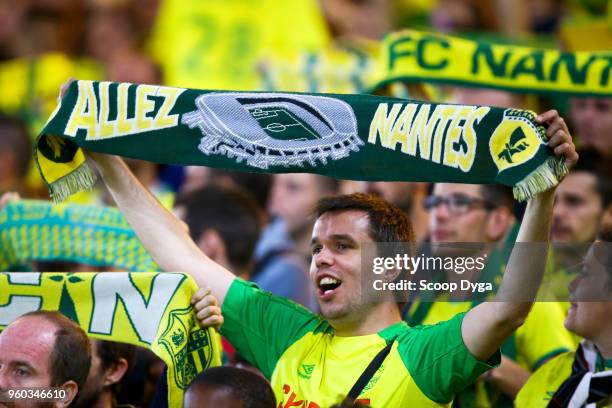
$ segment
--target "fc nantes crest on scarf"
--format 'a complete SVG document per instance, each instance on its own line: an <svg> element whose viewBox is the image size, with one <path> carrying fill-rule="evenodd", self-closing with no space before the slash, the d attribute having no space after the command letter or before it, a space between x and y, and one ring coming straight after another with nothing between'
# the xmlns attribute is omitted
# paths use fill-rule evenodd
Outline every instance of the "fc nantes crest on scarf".
<svg viewBox="0 0 612 408"><path fill-rule="evenodd" d="M92 185L93 178L80 148L167 164L200 165L252 172L312 172L337 178L360 180L498 183L514 186L515 197L522 200L555 185L567 170L560 159L556 159L544 142L545 128L535 123L532 112L491 107L438 104L367 95L310 94L207 91L122 83L79 81L73 83L37 140L36 160L55 201L59 201L78 190Z"/></svg>
<svg viewBox="0 0 612 408"><path fill-rule="evenodd" d="M169 406L175 408L182 407L183 393L193 378L205 368L221 365L221 345L219 336L213 329L205 330L199 328L190 304L190 300L197 287L194 281L185 274L173 273L41 273L18 273L0 273L0 329L21 315L35 310L58 310L79 324L89 336L103 340L128 343L147 348L163 359L168 366Z"/></svg>

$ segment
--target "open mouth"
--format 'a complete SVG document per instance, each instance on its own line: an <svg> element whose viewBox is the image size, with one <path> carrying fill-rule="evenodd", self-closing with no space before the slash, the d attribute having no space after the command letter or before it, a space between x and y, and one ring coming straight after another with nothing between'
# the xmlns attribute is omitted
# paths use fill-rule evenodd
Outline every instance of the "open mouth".
<svg viewBox="0 0 612 408"><path fill-rule="evenodd" d="M574 312L577 310L578 306L576 299L570 296L569 302L570 306L568 310L568 314L570 312Z"/></svg>
<svg viewBox="0 0 612 408"><path fill-rule="evenodd" d="M324 276L319 278L318 285L319 296L323 298L324 297L328 297L334 294L339 287L340 287L342 283L339 279L329 276Z"/></svg>

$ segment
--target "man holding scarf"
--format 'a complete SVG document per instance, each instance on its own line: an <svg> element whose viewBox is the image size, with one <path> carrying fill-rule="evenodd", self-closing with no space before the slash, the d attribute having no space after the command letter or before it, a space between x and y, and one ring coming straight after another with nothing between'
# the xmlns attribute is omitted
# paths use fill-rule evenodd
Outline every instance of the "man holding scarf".
<svg viewBox="0 0 612 408"><path fill-rule="evenodd" d="M498 295L504 302L486 302L440 325L413 329L402 323L399 310L391 295L382 302L360 304L360 263L362 243L379 241L379 232L372 228L380 223L405 241L411 234L409 222L400 211L379 200L361 197L344 198L344 202L323 204L313 230L311 279L317 287L323 316L319 317L284 300L272 297L240 279L205 256L192 241L182 225L143 188L119 158L91 153L101 174L120 208L150 253L164 270L186 272L218 299L219 306L207 304L203 288L196 297L196 308L204 315L220 307L226 322L222 332L245 356L250 357L271 380L277 398L290 406L298 401L309 407L327 406L342 399L375 355L385 348L389 356L353 398L377 407L404 406L408 403L426 406L448 406L456 393L499 362L499 346L523 322L529 311L544 270L545 257L512 256ZM517 242L548 242L554 192L552 188L530 199ZM536 122L548 125L546 133L555 156L564 156L570 168L578 159L567 126L555 110L537 116ZM310 346L306 354L292 345ZM359 356L351 355L350 350L364 348ZM341 371L343 366L352 367L350 375ZM346 353L347 359L334 356L334 352ZM288 359L286 353L298 353Z"/></svg>

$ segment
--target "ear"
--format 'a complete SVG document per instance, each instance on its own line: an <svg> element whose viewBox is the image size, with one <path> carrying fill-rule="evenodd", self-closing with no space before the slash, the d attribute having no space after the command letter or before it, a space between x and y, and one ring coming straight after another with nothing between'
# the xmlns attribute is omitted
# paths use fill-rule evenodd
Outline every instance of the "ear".
<svg viewBox="0 0 612 408"><path fill-rule="evenodd" d="M488 218L486 226L486 237L489 242L494 242L498 241L506 234L510 227L514 219L513 215L509 209L505 207L500 207L491 211Z"/></svg>
<svg viewBox="0 0 612 408"><path fill-rule="evenodd" d="M78 392L78 386L76 382L72 380L68 380L58 388L65 390L66 394L65 400L56 402L54 406L57 408L62 408L69 407L75 399Z"/></svg>
<svg viewBox="0 0 612 408"><path fill-rule="evenodd" d="M116 383L120 381L128 370L128 363L126 359L120 358L114 366L110 368L105 372L104 381L103 385L106 387Z"/></svg>
<svg viewBox="0 0 612 408"><path fill-rule="evenodd" d="M604 210L602 215L601 220L600 230L606 228L612 228L612 203L610 203Z"/></svg>
<svg viewBox="0 0 612 408"><path fill-rule="evenodd" d="M382 277L385 282L392 282L396 280L399 276L401 272L401 269L397 268L391 268L393 269L388 269L383 273Z"/></svg>

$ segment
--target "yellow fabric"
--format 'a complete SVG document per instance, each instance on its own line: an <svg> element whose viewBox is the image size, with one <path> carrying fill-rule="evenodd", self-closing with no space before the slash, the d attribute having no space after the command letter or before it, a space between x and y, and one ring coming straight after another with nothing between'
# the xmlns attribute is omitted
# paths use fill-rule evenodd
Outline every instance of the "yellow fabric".
<svg viewBox="0 0 612 408"><path fill-rule="evenodd" d="M363 336L344 338L336 336L332 337L322 333L317 334L309 333L290 347L281 358L271 380L277 399L282 400L287 408L306 397L311 399L298 407L329 407L343 400L348 391L377 353L386 346L385 340L376 334ZM450 406L450 404L439 404L432 401L423 394L407 371L399 353L397 342L385 360L383 368L376 373L364 391L369 397L360 401L369 405L371 401L384 401L384 405L376 405L382 407L401 407L408 399L413 407L431 407ZM371 387L379 380L385 383L385 387Z"/></svg>
<svg viewBox="0 0 612 408"><path fill-rule="evenodd" d="M73 59L61 53L47 53L32 59L14 59L0 64L0 110L12 113L17 113L23 110L32 110L31 114L35 115L31 128L37 133L56 106L60 86L70 77L95 80L102 78L102 69L92 61L84 59Z"/></svg>
<svg viewBox="0 0 612 408"><path fill-rule="evenodd" d="M49 160L38 150L35 151L38 159L38 163L41 168L40 173L45 175L46 181L48 184L53 183L71 173L80 167L86 160L83 150L79 149L76 152L72 161L64 163L53 162ZM47 143L65 143L62 139L50 135L47 139Z"/></svg>
<svg viewBox="0 0 612 408"><path fill-rule="evenodd" d="M559 387L571 374L571 370L574 358L576 352L572 351L561 354L550 360L538 369L529 379L520 391L515 400L515 406L518 408L546 408L551 398Z"/></svg>
<svg viewBox="0 0 612 408"><path fill-rule="evenodd" d="M258 86L257 64L265 53L273 52L277 55L295 55L307 50L316 50L329 44L329 37L317 0L226 0L222 1L210 0L191 1L175 0L163 0L160 9L149 48L164 69L166 84L190 88L214 89L253 90Z"/></svg>
<svg viewBox="0 0 612 408"><path fill-rule="evenodd" d="M612 49L612 24L604 18L587 18L582 18L568 19L562 22L559 33L562 42L566 48L572 51L599 50L608 50Z"/></svg>
<svg viewBox="0 0 612 408"><path fill-rule="evenodd" d="M525 322L515 333L516 349L517 354L516 362L527 370L532 371L542 358L546 357L550 353L562 349L570 350L575 348L575 343L567 330L563 327L564 316L561 306L555 302L536 302L533 307ZM471 306L471 302L435 302L429 311L422 324L433 324L450 319L457 313L468 311Z"/></svg>
<svg viewBox="0 0 612 408"><path fill-rule="evenodd" d="M315 53L302 54L298 56L275 56L266 57L261 61L262 82L261 89L294 92L343 93L362 93L375 85L381 75L378 59L379 43L371 41L360 41L355 43L345 44L338 44Z"/></svg>
<svg viewBox="0 0 612 408"><path fill-rule="evenodd" d="M612 90L612 82L609 75L610 57L609 51L593 52L580 51L567 55L556 49L544 49L494 43L478 42L461 38L410 30L390 33L382 43L381 62L385 70L384 81L405 79L493 87L518 91L534 90L538 92L562 91L570 93L583 94L609 95Z"/></svg>
<svg viewBox="0 0 612 408"><path fill-rule="evenodd" d="M37 310L58 310L74 320L93 338L128 343L150 349L168 365L168 399L170 408L181 408L184 391L191 380L203 369L221 364L221 348L220 337L213 329L203 330L199 328L190 303L191 296L197 289L195 282L186 274L170 273L30 273L0 273L0 329L22 314Z"/></svg>
<svg viewBox="0 0 612 408"><path fill-rule="evenodd" d="M101 79L103 74L101 66L88 59L74 59L60 53L47 53L32 59L15 59L0 64L0 111L25 116L31 134L34 135L38 133L57 104L57 98L61 84L71 77L86 79ZM44 186L39 172L33 162L26 176L26 183L29 188L36 189Z"/></svg>
<svg viewBox="0 0 612 408"><path fill-rule="evenodd" d="M461 332L464 314L459 314L449 321L437 325L410 327L404 322L399 322L371 335L345 337L336 335L327 321L287 299L275 297L240 279L235 279L227 294L222 309L225 321L220 331L243 357L260 369L266 378L270 378L279 408L299 407L306 408L324 408L341 402L372 360L389 342L393 341L392 349L381 366L361 392L357 399L375 408L449 406L454 396L486 371L498 365L501 357L498 352L487 362L478 361L466 348Z"/></svg>

